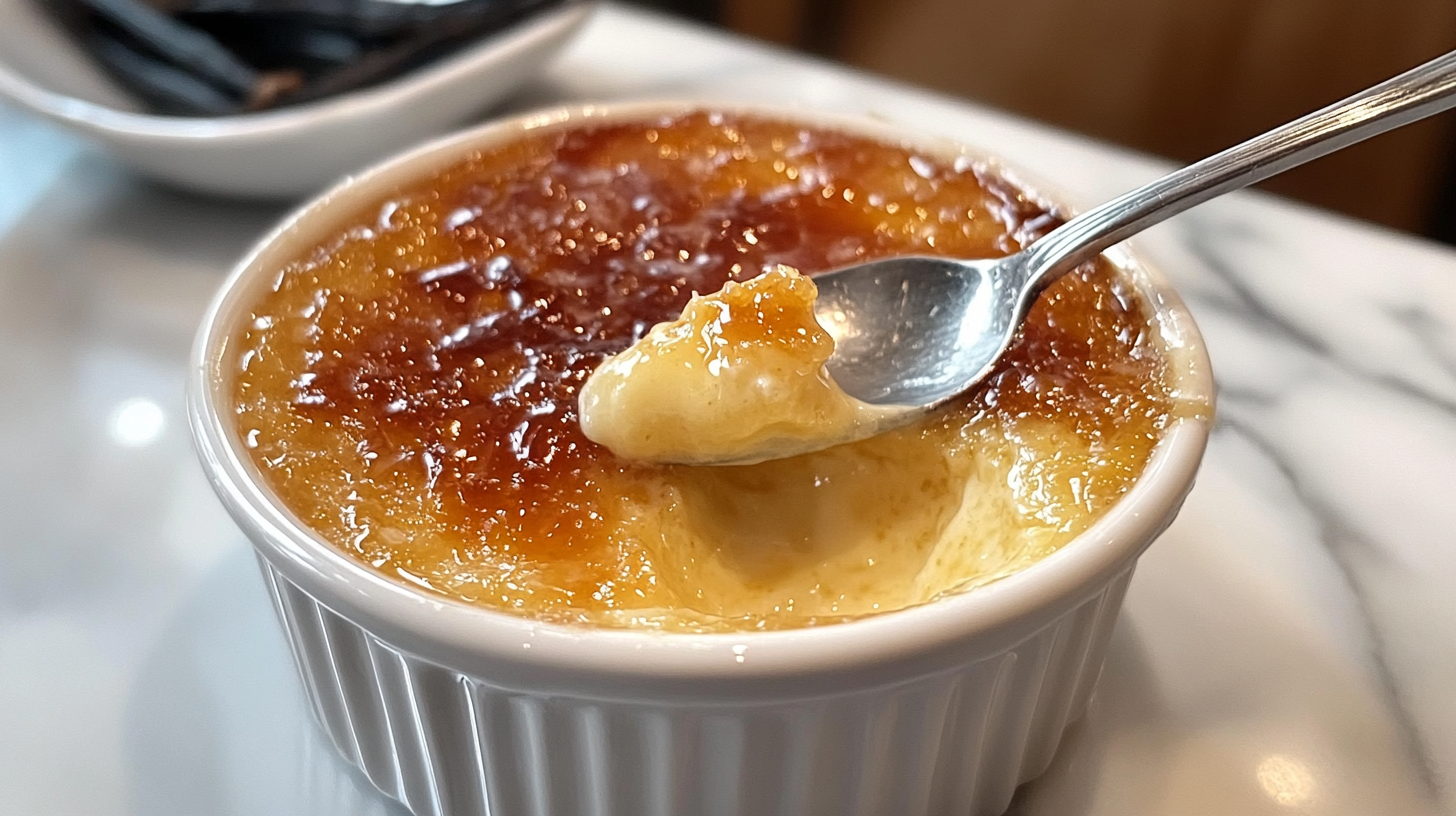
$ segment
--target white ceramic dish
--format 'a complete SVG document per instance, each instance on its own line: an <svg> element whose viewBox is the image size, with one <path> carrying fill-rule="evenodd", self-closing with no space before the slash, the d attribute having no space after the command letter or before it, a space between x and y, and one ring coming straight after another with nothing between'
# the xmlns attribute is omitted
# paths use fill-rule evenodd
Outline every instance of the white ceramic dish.
<svg viewBox="0 0 1456 816"><path fill-rule="evenodd" d="M213 194L265 198L293 197L314 192L346 173L463 122L505 96L532 75L569 39L590 14L591 2L572 2L541 14L390 82L316 102L267 112L219 118L188 118L146 114L87 59L36 6L44 0L0 0L0 96L99 142L141 173L179 187Z"/></svg>
<svg viewBox="0 0 1456 816"><path fill-rule="evenodd" d="M341 752L377 786L419 814L576 814L768 816L772 814L988 815L1003 812L1017 786L1047 769L1064 728L1082 712L1100 670L1107 641L1138 555L1171 521L1193 481L1208 436L1207 418L1176 420L1133 489L1081 537L1032 567L997 583L926 605L839 625L787 631L695 635L591 629L544 624L419 593L369 570L312 534L266 490L219 406L227 403L224 339L277 269L365 203L476 148L515 138L521 131L590 119L628 118L682 110L683 105L651 103L554 111L484 126L419 148L339 185L285 221L238 266L209 311L196 345L189 386L190 420L201 457L218 494L254 543L315 713ZM1153 306L1183 394L1212 402L1213 388L1201 340L1180 300L1161 278L1119 251L1111 255ZM763 111L946 152L957 149L885 124L799 112Z"/></svg>

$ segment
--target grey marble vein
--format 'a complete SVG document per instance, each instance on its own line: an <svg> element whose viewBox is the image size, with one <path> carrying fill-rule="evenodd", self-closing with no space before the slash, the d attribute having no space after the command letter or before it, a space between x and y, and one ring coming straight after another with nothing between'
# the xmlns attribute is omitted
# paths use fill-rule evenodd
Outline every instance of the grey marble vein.
<svg viewBox="0 0 1456 816"><path fill-rule="evenodd" d="M1225 285L1232 298L1225 301L1203 301L1203 305L1227 310L1238 319L1268 330L1281 341L1293 344L1352 375L1426 403L1456 417L1456 397L1440 393L1422 381L1409 379L1393 359L1389 368L1376 368L1339 353L1326 336L1302 323L1313 317L1322 330L1339 330L1339 321L1359 319L1356 315L1326 316L1324 320L1295 304L1282 304L1276 298L1263 297L1247 272L1228 257L1230 246L1262 244L1264 249L1277 244L1277 238L1244 220L1223 220L1195 213L1185 216L1182 239L1189 252ZM1425 350L1438 367L1452 374L1452 380L1456 382L1456 368L1440 354L1433 335L1435 316L1414 306L1381 309L1373 303L1371 312L1388 314L1394 321L1409 324L1409 316L1423 317L1424 322L1408 326L1416 348ZM1266 267L1258 270L1262 274L1280 274Z"/></svg>
<svg viewBox="0 0 1456 816"><path fill-rule="evenodd" d="M1224 434L1234 434L1242 437L1260 451L1285 479L1300 505L1298 509L1309 515L1318 525L1320 542L1330 553L1339 567L1346 586L1361 611L1362 634L1369 642L1369 655L1380 687L1410 759L1419 770L1420 781L1433 801L1443 801L1446 795L1444 781L1439 774L1418 720L1405 700L1400 675L1391 664L1387 652L1378 607L1364 585L1362 565L1352 550L1364 556L1366 561L1382 559L1385 555L1379 543L1339 513L1334 503L1316 494L1301 477L1298 465L1272 440L1238 417L1238 405L1222 407L1215 432L1215 439Z"/></svg>

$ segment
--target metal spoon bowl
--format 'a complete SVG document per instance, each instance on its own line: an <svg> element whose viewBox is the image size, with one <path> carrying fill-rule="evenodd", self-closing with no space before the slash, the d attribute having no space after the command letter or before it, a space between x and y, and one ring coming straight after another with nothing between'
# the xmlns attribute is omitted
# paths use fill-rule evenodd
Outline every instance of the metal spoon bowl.
<svg viewBox="0 0 1456 816"><path fill-rule="evenodd" d="M1172 173L1073 218L1025 250L1000 259L970 260L910 256L886 259L833 270L813 277L820 290L815 314L838 344L827 365L832 378L850 395L873 405L904 407L879 429L905 424L979 383L1010 345L1038 295L1068 271L1116 243L1200 203L1257 182L1370 137L1456 106L1456 52L1452 52L1335 104Z"/></svg>

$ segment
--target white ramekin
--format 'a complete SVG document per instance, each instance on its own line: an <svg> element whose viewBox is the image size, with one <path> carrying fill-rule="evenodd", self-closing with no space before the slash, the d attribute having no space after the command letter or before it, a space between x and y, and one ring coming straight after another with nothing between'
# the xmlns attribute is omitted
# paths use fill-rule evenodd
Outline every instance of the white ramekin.
<svg viewBox="0 0 1456 816"><path fill-rule="evenodd" d="M595 629L537 622L425 594L368 569L313 534L266 489L231 425L227 338L279 269L364 206L476 149L562 124L673 113L697 106L656 102L556 110L495 123L436 141L346 180L284 221L238 265L210 307L196 343L189 383L189 418L200 456L217 493L253 543L317 718L342 754L382 790L418 814L516 816L683 816L1000 814L1017 786L1046 770L1065 727L1082 712L1102 665L1106 645L1138 555L1171 522L1193 481L1210 429L1207 414L1176 420L1131 491L1086 532L1050 557L999 582L922 606L837 625L785 631L701 635ZM1164 280L1119 251L1111 254L1153 307L1183 397L1212 404L1213 386L1201 340L1183 304ZM758 109L763 113L983 159L979 154L890 125L812 113Z"/></svg>

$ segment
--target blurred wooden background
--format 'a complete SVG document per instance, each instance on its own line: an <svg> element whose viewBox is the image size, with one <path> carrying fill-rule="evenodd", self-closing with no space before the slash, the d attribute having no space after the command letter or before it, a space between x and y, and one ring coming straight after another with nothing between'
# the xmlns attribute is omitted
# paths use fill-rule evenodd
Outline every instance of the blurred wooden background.
<svg viewBox="0 0 1456 816"><path fill-rule="evenodd" d="M810 51L926 87L976 100L1147 152L1185 161L1205 156L1456 47L1456 0L866 0L687 0L687 11L752 36ZM1456 121L1448 115L1367 142L1266 183L1266 189L1403 230L1456 238L1456 195L1452 162Z"/></svg>

